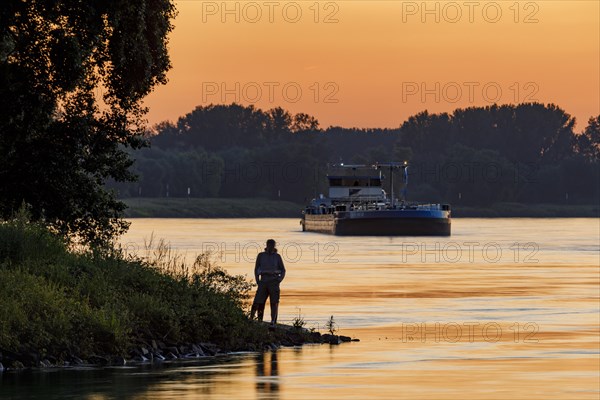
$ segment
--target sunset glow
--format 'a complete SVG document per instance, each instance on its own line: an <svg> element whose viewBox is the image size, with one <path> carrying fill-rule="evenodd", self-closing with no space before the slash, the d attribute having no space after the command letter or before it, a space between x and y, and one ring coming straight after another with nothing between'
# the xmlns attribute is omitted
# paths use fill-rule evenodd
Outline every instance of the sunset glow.
<svg viewBox="0 0 600 400"><path fill-rule="evenodd" d="M577 118L577 128L582 128L589 117L600 113L600 56L599 3L595 1L473 2L334 1L265 2L177 1L179 13L169 42L173 68L169 73L169 83L156 89L147 99L149 123L176 119L199 105L236 102L265 109L280 106L294 113L303 112L316 116L323 127L334 125L349 127L397 127L409 116L426 109L432 112L451 112L454 108L534 101L557 104Z"/></svg>

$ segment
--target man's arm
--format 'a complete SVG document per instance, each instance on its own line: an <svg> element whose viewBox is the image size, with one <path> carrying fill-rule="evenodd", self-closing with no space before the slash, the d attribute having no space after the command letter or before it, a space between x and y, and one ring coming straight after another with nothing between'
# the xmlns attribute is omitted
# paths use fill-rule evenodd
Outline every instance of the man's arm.
<svg viewBox="0 0 600 400"><path fill-rule="evenodd" d="M259 282L259 271L260 263L259 261L261 254L260 252L257 256L255 264L254 272L255 280L258 285Z"/></svg>
<svg viewBox="0 0 600 400"><path fill-rule="evenodd" d="M279 258L279 269L281 270L280 281L281 281L285 278L286 270L281 255L278 254Z"/></svg>

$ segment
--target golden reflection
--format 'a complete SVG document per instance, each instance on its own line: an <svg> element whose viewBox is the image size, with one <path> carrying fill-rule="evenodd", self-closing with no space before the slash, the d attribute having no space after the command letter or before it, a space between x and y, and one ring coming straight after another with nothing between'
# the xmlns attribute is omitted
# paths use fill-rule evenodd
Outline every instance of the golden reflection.
<svg viewBox="0 0 600 400"><path fill-rule="evenodd" d="M300 309L308 327L320 327L323 334L325 321L333 314L342 335L360 338L360 342L286 349L254 355L208 368L183 367L169 378L156 378L145 398L269 399L356 399L377 398L400 399L502 399L513 398L576 399L597 399L600 392L600 330L598 250L600 226L596 219L454 219L452 238L347 238L305 233L298 230L298 219L135 220L125 240L141 244L153 231L156 237L168 239L175 249L183 249L190 258L201 252L203 244L216 242L225 253L218 262L232 273L251 276L255 254L247 260L234 249L270 237L278 238L285 259L285 243L297 243L302 250L300 259L285 264L288 274L282 286L281 322L290 323ZM407 240L433 249L435 244L457 243L465 249L465 243L496 243L503 251L498 263L485 258L480 251L467 254L458 262L436 262L436 253L402 255L403 247ZM515 243L535 243L537 251L533 259L523 259L513 251ZM315 251L332 242L338 246L333 263Z"/></svg>
<svg viewBox="0 0 600 400"><path fill-rule="evenodd" d="M271 351L269 352L265 352L257 355L255 363L256 373L256 390L259 398L279 399L279 376L278 355L277 351Z"/></svg>

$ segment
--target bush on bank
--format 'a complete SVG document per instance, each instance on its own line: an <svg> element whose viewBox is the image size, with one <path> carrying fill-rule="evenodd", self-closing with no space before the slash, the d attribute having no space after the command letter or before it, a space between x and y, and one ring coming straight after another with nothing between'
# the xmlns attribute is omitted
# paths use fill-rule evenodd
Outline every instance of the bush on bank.
<svg viewBox="0 0 600 400"><path fill-rule="evenodd" d="M27 365L27 357L36 358L51 356L61 361L76 356L83 358L93 355L127 355L132 348L156 339L170 345L185 343L211 342L225 349L243 349L250 343L259 345L268 341L266 329L248 320L243 304L251 286L243 276L232 276L210 262L209 257L201 256L193 266L187 266L163 251L153 259L126 256L118 250L103 254L74 250L59 236L38 225L17 219L0 224L0 357L18 359Z"/></svg>

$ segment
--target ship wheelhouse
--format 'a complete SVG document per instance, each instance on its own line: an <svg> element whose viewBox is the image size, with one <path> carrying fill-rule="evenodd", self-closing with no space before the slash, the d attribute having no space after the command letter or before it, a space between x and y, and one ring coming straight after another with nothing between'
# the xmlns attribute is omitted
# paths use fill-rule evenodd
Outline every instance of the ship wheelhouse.
<svg viewBox="0 0 600 400"><path fill-rule="evenodd" d="M327 177L329 182L329 198L335 201L355 201L359 202L366 201L381 201L385 200L385 192L382 187L382 179L380 175L348 176L341 176L335 175Z"/></svg>

